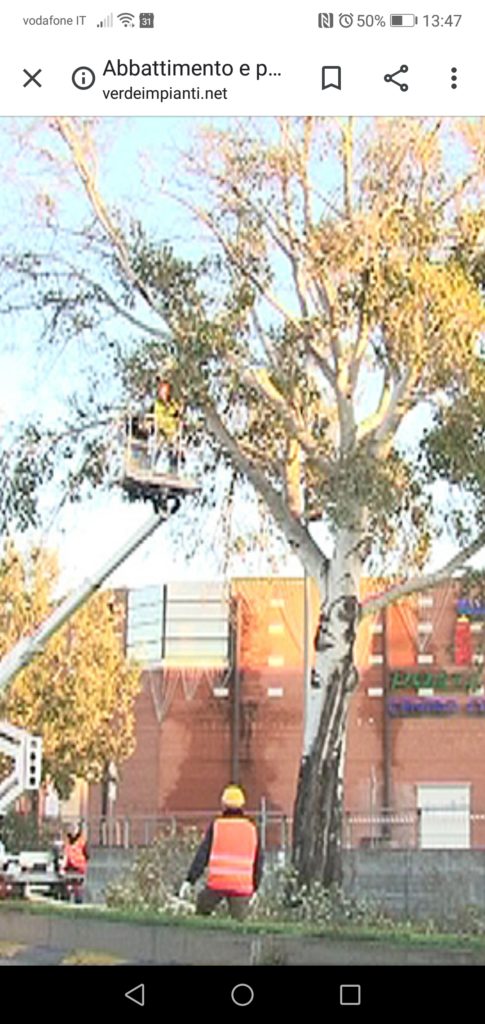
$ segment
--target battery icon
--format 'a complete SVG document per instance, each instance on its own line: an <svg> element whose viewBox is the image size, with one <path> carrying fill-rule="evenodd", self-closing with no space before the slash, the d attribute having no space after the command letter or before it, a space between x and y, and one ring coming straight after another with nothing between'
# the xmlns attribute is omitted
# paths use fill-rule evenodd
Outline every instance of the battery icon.
<svg viewBox="0 0 485 1024"><path fill-rule="evenodd" d="M417 17L413 14L395 14L390 16L390 23L391 27L414 27L417 23Z"/></svg>

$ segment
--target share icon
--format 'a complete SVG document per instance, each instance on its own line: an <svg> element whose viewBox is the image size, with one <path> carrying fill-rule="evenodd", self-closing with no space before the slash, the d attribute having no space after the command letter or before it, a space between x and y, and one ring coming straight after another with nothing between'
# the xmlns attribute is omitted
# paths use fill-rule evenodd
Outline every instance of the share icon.
<svg viewBox="0 0 485 1024"><path fill-rule="evenodd" d="M392 82L398 86L402 92L407 91L409 87L407 83L401 82L396 81L396 76L400 74L408 73L408 65L402 64L400 68L395 72L391 74L389 73L384 75L384 81L388 83Z"/></svg>

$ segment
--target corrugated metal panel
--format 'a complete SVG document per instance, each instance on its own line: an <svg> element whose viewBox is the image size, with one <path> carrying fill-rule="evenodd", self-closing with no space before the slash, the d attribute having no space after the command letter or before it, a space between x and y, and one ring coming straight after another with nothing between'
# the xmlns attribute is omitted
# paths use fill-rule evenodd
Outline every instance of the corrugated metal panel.
<svg viewBox="0 0 485 1024"><path fill-rule="evenodd" d="M172 582L167 585L167 596L169 601L219 601L227 603L229 592L227 584L217 581L202 582L198 581L188 581L184 582Z"/></svg>
<svg viewBox="0 0 485 1024"><path fill-rule="evenodd" d="M185 661L192 664L197 657L205 664L209 661L219 663L227 662L229 653L230 615L229 591L226 584L217 582L207 583L171 583L167 585L166 627L164 656L167 661L176 660L180 665Z"/></svg>
<svg viewBox="0 0 485 1024"><path fill-rule="evenodd" d="M183 638L187 639L196 638L201 639L206 637L223 639L227 640L229 625L227 619L223 620L219 619L192 619L188 615L184 618L173 619L168 610L167 617L166 637L168 641L177 638Z"/></svg>
<svg viewBox="0 0 485 1024"><path fill-rule="evenodd" d="M179 620L184 621L188 619L195 622L200 619L205 620L220 620L227 621L228 617L228 606L227 602L213 602L207 601L203 602L198 599L193 601L180 599L174 600L169 597L167 604L167 621L175 621Z"/></svg>
<svg viewBox="0 0 485 1024"><path fill-rule="evenodd" d="M209 657L214 657L217 661L222 660L227 660L227 643L225 639L208 637L195 638L192 636L185 638L180 638L167 636L165 646L165 657L168 659L176 658L180 662L185 657L188 663L192 664L194 660L199 656L204 663Z"/></svg>
<svg viewBox="0 0 485 1024"><path fill-rule="evenodd" d="M128 592L128 600L127 602L129 610L145 606L154 606L161 605L163 598L163 588L160 586L148 586L146 587L133 589Z"/></svg>

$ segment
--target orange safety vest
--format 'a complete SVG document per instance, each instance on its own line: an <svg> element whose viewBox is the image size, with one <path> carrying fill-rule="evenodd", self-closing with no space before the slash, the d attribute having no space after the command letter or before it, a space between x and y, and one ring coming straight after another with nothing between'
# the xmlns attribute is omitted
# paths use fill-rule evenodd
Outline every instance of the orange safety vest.
<svg viewBox="0 0 485 1024"><path fill-rule="evenodd" d="M209 860L207 885L210 889L228 892L235 895L251 895L254 891L253 871L258 842L257 831L254 823L243 817L231 816L216 819L213 826L213 838Z"/></svg>
<svg viewBox="0 0 485 1024"><path fill-rule="evenodd" d="M65 869L75 871L81 874L85 874L87 867L86 844L85 840L83 836L79 836L75 841L66 843L65 850Z"/></svg>

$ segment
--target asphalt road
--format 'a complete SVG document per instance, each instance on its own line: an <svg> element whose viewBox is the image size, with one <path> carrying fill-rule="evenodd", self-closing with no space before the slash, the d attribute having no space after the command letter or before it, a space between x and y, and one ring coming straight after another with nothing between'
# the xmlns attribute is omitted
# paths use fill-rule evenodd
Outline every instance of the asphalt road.
<svg viewBox="0 0 485 1024"><path fill-rule="evenodd" d="M109 955L98 951L57 949L48 947L23 945L0 941L0 967L7 966L120 966L128 964L138 966L151 966L147 961L134 960L126 961L119 957Z"/></svg>

